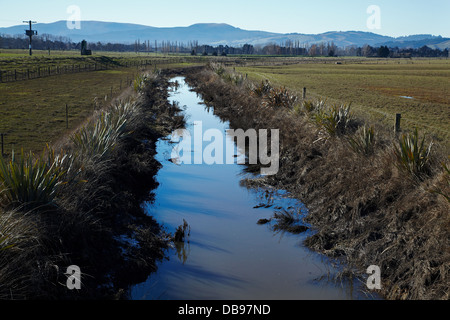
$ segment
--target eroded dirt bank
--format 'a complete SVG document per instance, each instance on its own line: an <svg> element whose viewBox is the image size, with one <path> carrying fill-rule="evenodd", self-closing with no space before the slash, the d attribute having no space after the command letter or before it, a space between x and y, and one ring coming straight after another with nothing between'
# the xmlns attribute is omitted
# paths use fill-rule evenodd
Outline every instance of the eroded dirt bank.
<svg viewBox="0 0 450 320"><path fill-rule="evenodd" d="M377 127L380 139L374 154L369 158L358 155L351 150L346 139L338 137L329 138L306 117L294 113L288 109L271 106L263 102L261 98L251 94L246 81L234 81L232 76L227 81L210 69L185 71L186 80L203 98L207 104L213 106L216 114L231 123L231 127L245 129L280 129L280 169L277 175L247 182L248 186L265 184L289 191L304 203L310 211L305 221L315 227L316 233L304 242L308 247L344 262L356 274L364 275L368 266L377 265L382 269L382 290L377 292L387 299L449 299L450 275L449 235L450 231L449 203L444 197L429 191L436 185L446 188L438 162L434 164L432 176L419 183L408 178L395 166L392 154L392 139L387 128ZM446 158L439 154L435 154L437 159Z"/></svg>

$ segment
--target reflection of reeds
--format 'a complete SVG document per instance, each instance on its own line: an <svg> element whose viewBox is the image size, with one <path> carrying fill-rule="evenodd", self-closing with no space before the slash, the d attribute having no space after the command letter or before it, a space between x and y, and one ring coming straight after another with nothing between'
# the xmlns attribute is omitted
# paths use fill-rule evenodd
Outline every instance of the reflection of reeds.
<svg viewBox="0 0 450 320"><path fill-rule="evenodd" d="M181 243L185 242L190 235L190 227L186 220L183 220L183 225L181 225L177 228L175 233L174 236L174 242L181 242Z"/></svg>
<svg viewBox="0 0 450 320"><path fill-rule="evenodd" d="M274 218L277 222L273 227L273 231L284 231L295 234L299 234L304 232L308 230L307 226L299 225L300 220L299 216L297 212L289 211L282 209L274 213Z"/></svg>
<svg viewBox="0 0 450 320"><path fill-rule="evenodd" d="M190 237L191 228L190 227L186 220L183 219L183 225L178 226L175 232L173 239L177 253L178 257L183 264L185 264L187 260L190 253L190 246L188 238Z"/></svg>

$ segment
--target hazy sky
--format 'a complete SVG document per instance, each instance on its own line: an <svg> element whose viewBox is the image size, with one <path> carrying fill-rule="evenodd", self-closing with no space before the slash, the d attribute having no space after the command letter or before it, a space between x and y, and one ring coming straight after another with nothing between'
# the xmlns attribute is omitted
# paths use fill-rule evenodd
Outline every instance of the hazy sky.
<svg viewBox="0 0 450 320"><path fill-rule="evenodd" d="M71 14L67 13L67 7L74 5L80 8L81 20L93 20L134 23L160 27L187 26L197 23L227 23L243 29L268 31L283 33L320 33L328 31L348 31L352 30L373 32L384 35L397 36L425 33L450 37L450 0L346 0L342 1L320 0L197 0L172 0L168 1L158 0L69 0L16 0L12 1L0 0L0 27L4 27L21 24L23 20L31 19L44 23L70 19ZM378 21L378 29L368 28L368 21L375 12L367 13L367 9L372 5L378 6L380 13Z"/></svg>

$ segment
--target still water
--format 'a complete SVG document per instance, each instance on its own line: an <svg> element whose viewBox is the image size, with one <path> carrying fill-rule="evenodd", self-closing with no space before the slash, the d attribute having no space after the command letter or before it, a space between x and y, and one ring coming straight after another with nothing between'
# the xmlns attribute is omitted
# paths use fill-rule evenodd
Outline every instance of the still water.
<svg viewBox="0 0 450 320"><path fill-rule="evenodd" d="M146 210L171 233L186 220L190 227L189 242L171 249L167 252L168 259L158 264L158 271L150 276L146 282L131 288L131 298L135 300L282 300L327 299L357 299L365 298L349 287L327 280L329 275L337 271L328 260L304 247L302 242L308 234L296 235L280 232L274 232L270 225L257 225L259 219L272 217L275 210L300 208L302 213L307 213L301 203L282 192L266 192L248 189L239 183L244 178L243 167L239 165L176 164L171 161L174 144L169 137L158 142L158 160L164 165L156 177L160 185L155 192L155 203L146 204ZM188 119L187 130L194 136L195 129L194 122L201 121L203 130L218 129L225 134L230 125L214 115L212 109L204 106L200 97L188 87L182 77L172 79L180 84L171 95L171 100L183 105ZM193 149L194 160L195 154L203 151ZM225 141L223 146L229 146L230 141Z"/></svg>

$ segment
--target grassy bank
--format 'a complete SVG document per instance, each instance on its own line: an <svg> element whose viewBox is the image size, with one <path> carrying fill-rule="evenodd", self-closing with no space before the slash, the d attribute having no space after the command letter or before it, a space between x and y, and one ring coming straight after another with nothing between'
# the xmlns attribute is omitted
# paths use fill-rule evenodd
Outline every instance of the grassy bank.
<svg viewBox="0 0 450 320"><path fill-rule="evenodd" d="M304 222L313 226L315 233L304 242L308 247L343 262L350 270L353 275L364 277L366 269L372 265L380 266L382 274L382 289L378 293L388 299L449 299L449 282L450 258L448 251L450 205L448 200L450 176L441 163L448 162L447 154L437 145L430 147L430 140L426 139L422 145L422 134L416 137L413 132L398 137L393 134L393 130L379 122L371 123L352 114L346 105L323 103L319 101L305 101L291 92L275 85L247 82L243 76L218 66L210 70L187 74L187 80L203 97L206 103L214 107L215 114L229 121L233 128L280 129L280 169L277 175L245 181L248 186L271 186L289 191L309 208L309 212Z"/></svg>
<svg viewBox="0 0 450 320"><path fill-rule="evenodd" d="M336 64L334 60L328 61L324 59L300 61L296 64L272 66L268 65L244 67L237 67L236 71L248 75L249 79L258 82L268 79L275 85L284 86L301 96L304 87L307 87L307 97L326 99L330 103L352 103L353 110L361 117L365 117L372 121L382 121L386 125L393 126L396 113L401 113L404 129L412 129L417 127L423 132L427 132L440 142L447 145L450 137L450 115L449 111L450 99L448 92L450 85L450 61L446 59L386 59L382 60L362 59L357 60L345 59L340 60L341 64Z"/></svg>
<svg viewBox="0 0 450 320"><path fill-rule="evenodd" d="M4 152L9 157L14 149L17 153L22 149L36 153L40 153L47 143L56 143L60 137L69 134L97 110L99 110L108 105L115 99L120 98L123 92L128 88L128 94L132 87L133 78L143 70L135 67L125 67L119 66L111 70L57 75L49 77L6 83L0 83L0 107L2 114L0 121L0 133L7 134L4 138ZM183 67L190 64L181 63L159 64L158 70ZM67 106L67 119L66 116L66 104ZM150 71L155 68L149 67Z"/></svg>
<svg viewBox="0 0 450 320"><path fill-rule="evenodd" d="M94 70L95 64L97 70L108 68L126 67L146 65L159 65L178 62L179 63L189 63L202 62L206 60L205 58L180 55L151 54L126 52L97 52L90 56L81 56L79 51L52 51L50 56L47 51L35 51L33 56L29 56L27 50L4 50L0 50L0 70L5 74L15 70L19 73L29 70L32 73L37 72L41 67L41 75L46 77L48 68L51 68L51 73L55 74L59 66L60 71L66 67L71 73L73 65L75 72L85 69L84 66L91 66L90 70ZM20 75L17 79L21 79Z"/></svg>
<svg viewBox="0 0 450 320"><path fill-rule="evenodd" d="M10 159L0 159L0 299L54 299L119 298L125 296L128 285L145 281L150 273L156 269L156 262L163 257L163 251L171 240L169 235L164 234L157 223L142 210L141 203L152 200L151 190L158 185L154 178L161 165L154 158L156 141L184 124L184 117L179 115L179 108L167 104L169 82L161 75L149 75L141 79L138 86L141 90L97 111L70 134L50 147L41 155L24 153L15 155ZM82 290L69 291L66 286L66 268L71 265L78 265L82 272Z"/></svg>

